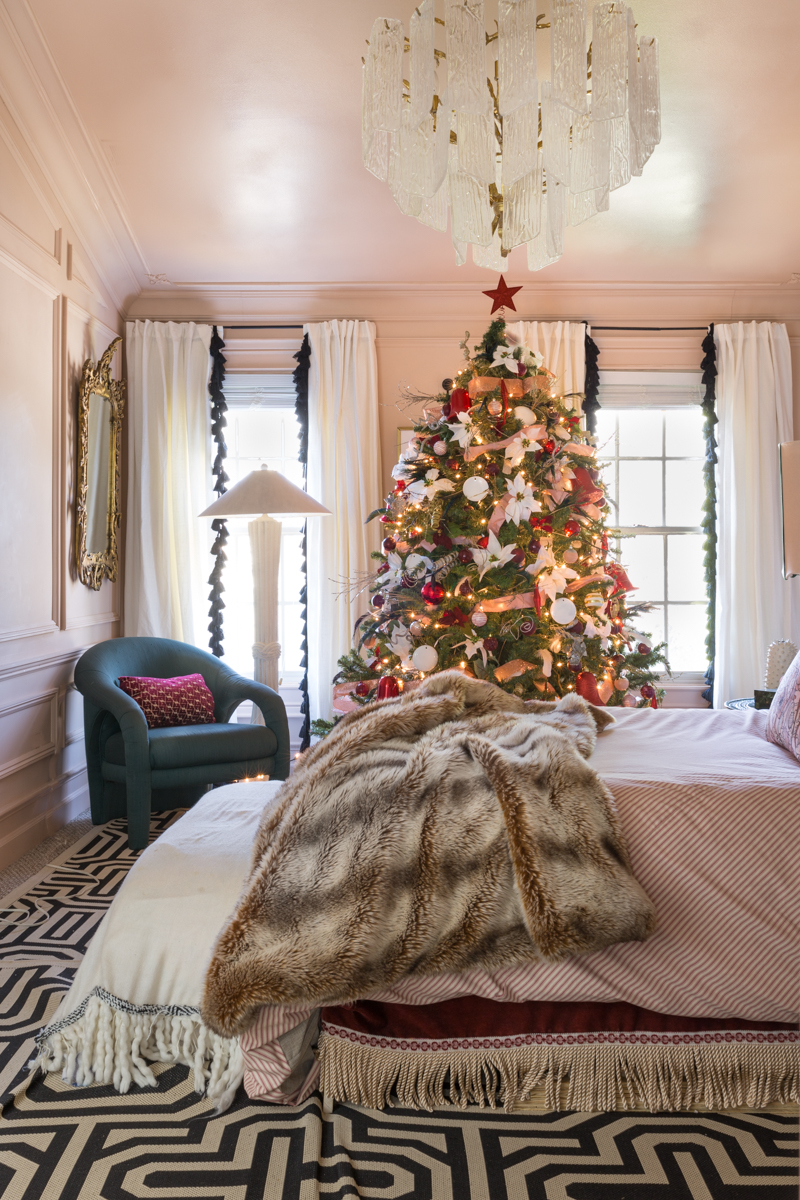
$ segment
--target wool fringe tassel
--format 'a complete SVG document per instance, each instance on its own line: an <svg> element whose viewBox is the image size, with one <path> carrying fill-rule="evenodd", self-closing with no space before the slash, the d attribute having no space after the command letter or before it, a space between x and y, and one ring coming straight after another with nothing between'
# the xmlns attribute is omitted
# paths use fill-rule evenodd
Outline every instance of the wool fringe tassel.
<svg viewBox="0 0 800 1200"><path fill-rule="evenodd" d="M195 1016L184 1015L176 1016L166 1012L145 1013L121 1011L94 994L78 1019L50 1035L40 1046L34 1065L45 1072L61 1072L65 1082L75 1086L110 1083L119 1093L126 1094L133 1083L141 1087L157 1087L157 1079L147 1062L181 1063L192 1068L194 1088L197 1093L205 1093L220 1113L230 1106L243 1076L243 1063L238 1039L224 1039L213 1033Z"/></svg>
<svg viewBox="0 0 800 1200"><path fill-rule="evenodd" d="M528 1046L497 1050L463 1050L419 1052L373 1048L323 1033L320 1040L321 1089L326 1098L378 1109L395 1106L431 1110L436 1106L451 1104L463 1108L470 1104L510 1110L544 1085L547 1109L581 1111L617 1111L644 1106L647 1111L686 1111L699 1105L714 1110L737 1107L762 1108L772 1103L792 1103L800 1100L800 1047L796 1042L775 1044L731 1043L640 1045L601 1044ZM562 1084L568 1081L566 1096L562 1096Z"/></svg>

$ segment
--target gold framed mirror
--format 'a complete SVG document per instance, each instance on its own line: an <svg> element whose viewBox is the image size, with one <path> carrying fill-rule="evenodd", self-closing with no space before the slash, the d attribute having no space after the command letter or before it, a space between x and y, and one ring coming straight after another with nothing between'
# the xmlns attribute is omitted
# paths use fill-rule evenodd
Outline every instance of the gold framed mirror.
<svg viewBox="0 0 800 1200"><path fill-rule="evenodd" d="M76 544L77 569L79 580L94 590L99 590L104 578L115 581L118 573L118 532L120 520L120 488L121 426L124 402L125 383L111 379L111 361L122 339L118 337L113 340L97 364L88 358L83 368L78 400L78 448Z"/></svg>

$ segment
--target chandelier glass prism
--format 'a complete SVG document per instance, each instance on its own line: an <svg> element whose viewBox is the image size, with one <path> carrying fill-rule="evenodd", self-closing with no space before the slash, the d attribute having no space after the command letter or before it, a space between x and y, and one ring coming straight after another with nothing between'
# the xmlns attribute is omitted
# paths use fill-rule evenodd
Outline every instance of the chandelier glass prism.
<svg viewBox="0 0 800 1200"><path fill-rule="evenodd" d="M502 270L513 247L526 244L529 270L538 270L557 260L563 252L565 226L579 224L609 207L609 193L640 173L661 137L657 39L638 36L631 8L620 0L595 4L588 27L586 0L548 0L549 20L539 11L543 0L498 0L495 32L486 33L485 0L444 0L444 18L436 15L435 0L423 0L412 14L408 38L400 19L379 18L374 22L363 67L362 146L365 167L388 185L400 211L439 231L447 231L448 215L458 265L465 263L469 244L475 265ZM549 36L549 79L540 77L548 49L539 42Z"/></svg>

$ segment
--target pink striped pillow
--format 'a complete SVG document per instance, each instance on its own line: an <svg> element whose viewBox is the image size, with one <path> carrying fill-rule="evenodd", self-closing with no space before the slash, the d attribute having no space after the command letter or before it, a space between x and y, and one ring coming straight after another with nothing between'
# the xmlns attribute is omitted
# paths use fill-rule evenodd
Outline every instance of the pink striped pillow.
<svg viewBox="0 0 800 1200"><path fill-rule="evenodd" d="M800 761L800 653L798 653L782 678L769 709L766 731L766 736L769 741L788 750Z"/></svg>
<svg viewBox="0 0 800 1200"><path fill-rule="evenodd" d="M120 677L118 682L121 689L133 698L144 711L149 729L211 723L215 723L213 695L199 672L183 677L164 678L150 677Z"/></svg>

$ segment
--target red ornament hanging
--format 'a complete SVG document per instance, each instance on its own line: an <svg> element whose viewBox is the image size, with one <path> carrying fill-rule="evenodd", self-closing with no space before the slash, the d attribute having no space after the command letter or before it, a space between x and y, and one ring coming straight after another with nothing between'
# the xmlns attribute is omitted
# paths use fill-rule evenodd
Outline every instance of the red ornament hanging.
<svg viewBox="0 0 800 1200"><path fill-rule="evenodd" d="M586 700L591 703L598 706L603 706L604 703L597 690L597 680L593 673L586 671L581 671L578 675L576 681L576 692Z"/></svg>
<svg viewBox="0 0 800 1200"><path fill-rule="evenodd" d="M446 464L449 470L457 471L461 465L458 459L449 459Z"/></svg>
<svg viewBox="0 0 800 1200"><path fill-rule="evenodd" d="M431 604L439 604L445 595L445 589L439 584L433 581L428 581L421 589L421 594L426 601Z"/></svg>
<svg viewBox="0 0 800 1200"><path fill-rule="evenodd" d="M470 550L463 548L458 553L458 561L462 564L467 564L473 562L473 556Z"/></svg>
<svg viewBox="0 0 800 1200"><path fill-rule="evenodd" d="M484 647L487 653L494 653L497 649L499 645L499 639L493 636L483 639Z"/></svg>
<svg viewBox="0 0 800 1200"><path fill-rule="evenodd" d="M388 514L385 513L380 515L379 519L380 523L385 524L390 524L394 523L394 519Z"/></svg>
<svg viewBox="0 0 800 1200"><path fill-rule="evenodd" d="M368 681L359 681L356 685L354 693L360 697L365 697L369 695L371 687Z"/></svg>
<svg viewBox="0 0 800 1200"><path fill-rule="evenodd" d="M487 548L489 544L489 540L488 535L478 539L478 547L483 548Z"/></svg>
<svg viewBox="0 0 800 1200"><path fill-rule="evenodd" d="M536 623L533 619L527 618L520 623L519 631L522 636L528 636L535 632L537 627Z"/></svg>
<svg viewBox="0 0 800 1200"><path fill-rule="evenodd" d="M524 563L526 558L525 551L520 547L515 547L511 553L511 557L520 565Z"/></svg>
<svg viewBox="0 0 800 1200"><path fill-rule="evenodd" d="M389 565L386 561L377 568L377 574L380 575L386 573L389 569Z"/></svg>
<svg viewBox="0 0 800 1200"><path fill-rule="evenodd" d="M565 535L569 537L576 537L580 532L581 528L579 522L573 519L570 519L565 523L564 530Z"/></svg>
<svg viewBox="0 0 800 1200"><path fill-rule="evenodd" d="M544 440L540 443L543 451L548 454L552 454L555 448L555 441L549 438Z"/></svg>
<svg viewBox="0 0 800 1200"><path fill-rule="evenodd" d="M394 551L396 547L396 543L395 539L388 535L383 541L382 546L383 550L388 553Z"/></svg>
<svg viewBox="0 0 800 1200"><path fill-rule="evenodd" d="M415 589L417 581L410 574L404 573L401 578L401 586L405 589Z"/></svg>
<svg viewBox="0 0 800 1200"><path fill-rule="evenodd" d="M455 388L451 394L449 403L450 407L450 415L456 415L462 412L466 412L471 408L472 404L468 391L463 388Z"/></svg>
<svg viewBox="0 0 800 1200"><path fill-rule="evenodd" d="M377 693L377 700L383 700L394 697L399 694L399 687L398 680L393 676L388 674L381 677L378 684Z"/></svg>
<svg viewBox="0 0 800 1200"><path fill-rule="evenodd" d="M382 593L375 593L372 597L371 601L374 607L379 608L383 606L385 597Z"/></svg>
<svg viewBox="0 0 800 1200"><path fill-rule="evenodd" d="M656 694L655 690L650 684L644 683L640 689L641 695L648 700L655 698Z"/></svg>
<svg viewBox="0 0 800 1200"><path fill-rule="evenodd" d="M395 485L394 492L400 494L405 490L406 486L406 482L403 480L398 480Z"/></svg>

